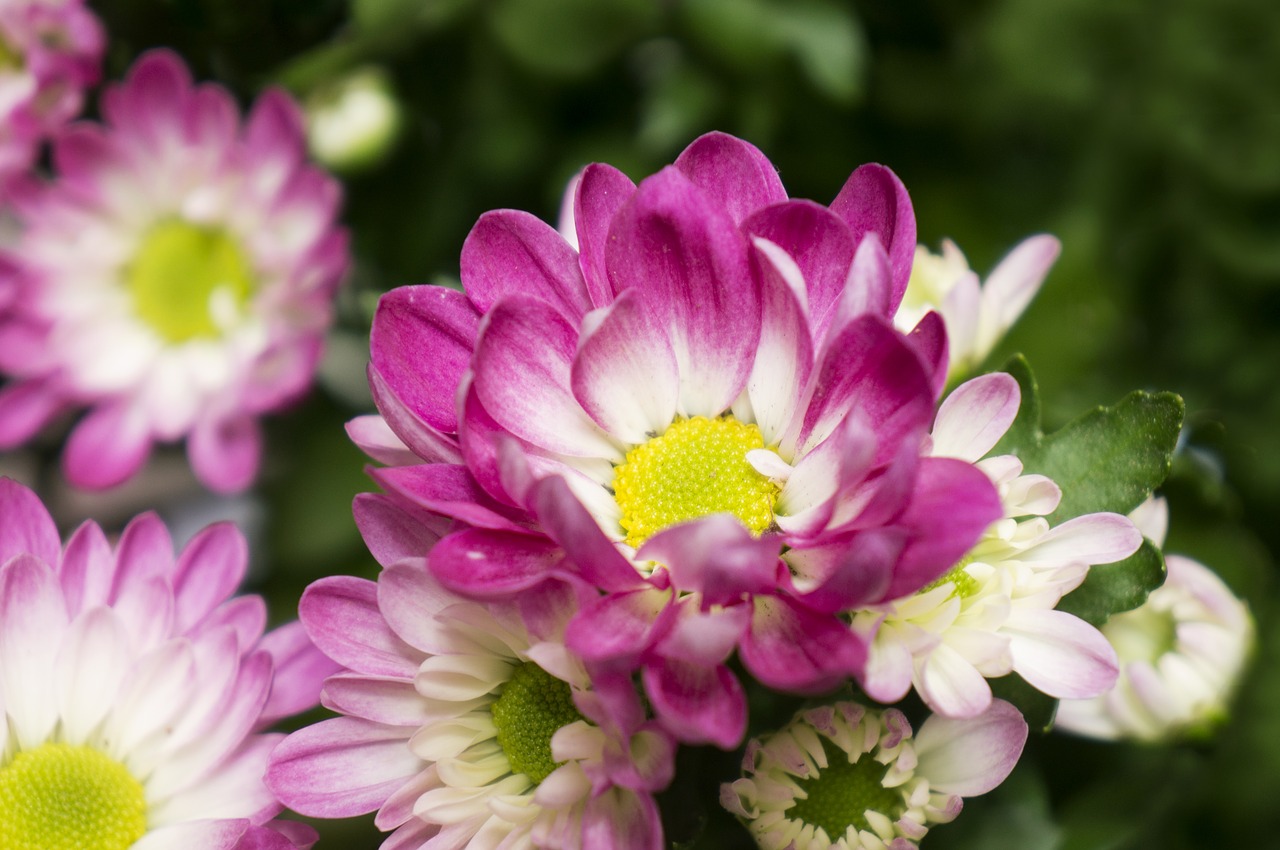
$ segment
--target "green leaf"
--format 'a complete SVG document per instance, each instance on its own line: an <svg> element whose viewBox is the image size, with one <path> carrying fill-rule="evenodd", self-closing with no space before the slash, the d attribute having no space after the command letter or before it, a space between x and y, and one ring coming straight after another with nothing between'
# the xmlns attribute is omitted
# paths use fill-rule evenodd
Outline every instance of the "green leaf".
<svg viewBox="0 0 1280 850"><path fill-rule="evenodd" d="M1167 479L1183 418L1184 404L1177 394L1134 391L1112 407L1097 407L1048 436L1041 431L1039 402L1035 380L1024 358L1017 358L1009 364L1008 371L1018 380L1023 392L1022 410L1007 434L996 447L996 453L1014 453L1022 459L1025 472L1048 475L1062 489L1062 500L1051 518L1056 524L1086 513L1109 511L1126 514L1135 508Z"/></svg>
<svg viewBox="0 0 1280 850"><path fill-rule="evenodd" d="M572 77L587 75L620 52L625 46L649 35L660 21L660 8L647 0L500 0L491 6L489 20L496 37L511 55L534 71L552 76Z"/></svg>
<svg viewBox="0 0 1280 850"><path fill-rule="evenodd" d="M1131 556L1119 562L1092 566L1084 583L1061 600L1056 608L1077 616L1096 626L1105 622L1112 614L1133 609L1144 602L1151 591L1163 583L1165 576L1165 563L1162 553L1150 540L1144 540L1142 546Z"/></svg>

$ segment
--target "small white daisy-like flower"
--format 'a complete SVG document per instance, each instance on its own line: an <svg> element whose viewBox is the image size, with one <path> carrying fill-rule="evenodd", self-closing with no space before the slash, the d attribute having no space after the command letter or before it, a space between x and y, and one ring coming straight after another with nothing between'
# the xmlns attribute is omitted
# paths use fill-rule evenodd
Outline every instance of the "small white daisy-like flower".
<svg viewBox="0 0 1280 850"><path fill-rule="evenodd" d="M946 324L949 352L949 378L954 380L972 373L986 358L1034 297L1060 251L1060 243L1056 238L1043 234L1028 238L1013 248L982 284L957 246L950 240L943 240L941 254L934 254L923 246L917 246L908 286L894 320L899 329L910 330L930 310L938 312Z"/></svg>
<svg viewBox="0 0 1280 850"><path fill-rule="evenodd" d="M967 382L955 390L939 409L932 436L932 454L972 461L988 475L999 491L1005 516L991 525L970 552L947 573L917 593L858 612L853 619L854 630L873 635L863 686L879 702L897 702L913 687L934 711L953 717L975 716L985 710L993 697L987 680L1015 672L1040 691L1058 698L1082 698L1104 692L1117 678L1115 653L1096 628L1071 614L1054 610L1061 598L1083 582L1091 565L1114 562L1130 555L1141 545L1142 535L1128 518L1112 513L1085 514L1052 527L1045 517L1056 509L1062 493L1054 482L1043 475L1023 475L1021 462L1013 455L983 457L1007 430L1021 402L1017 383L1011 376L995 372Z"/></svg>
<svg viewBox="0 0 1280 850"><path fill-rule="evenodd" d="M1120 678L1108 692L1088 700L1062 700L1056 716L1057 728L1099 739L1132 738L1149 741L1208 734L1227 717L1229 703L1254 645L1255 627L1248 608L1212 570L1192 559L1176 555L1166 555L1167 579L1139 608L1112 616L1102 627L1102 632L1115 648L1120 661Z"/></svg>
<svg viewBox="0 0 1280 850"><path fill-rule="evenodd" d="M670 782L674 746L667 735L643 723L633 689L632 729L604 728L589 719L602 695L594 691L582 665L553 634L541 639L531 634L516 607L465 601L440 588L421 565L408 560L385 569L376 583L345 577L326 578L308 588L300 605L300 618L319 647L347 669L327 680L321 702L344 715L295 732L273 753L267 783L294 810L317 817L346 817L377 810L376 826L393 833L384 848L582 848L659 850L663 833L651 793ZM541 620L559 632L573 611L573 593L559 588L525 596L524 605L542 609Z"/></svg>
<svg viewBox="0 0 1280 850"><path fill-rule="evenodd" d="M849 701L800 712L787 727L763 739L749 742L743 765L744 777L721 787L721 804L742 819L762 850L905 850L916 847L932 825L952 821L962 809L962 798L984 794L999 785L1015 767L1029 732L1025 720L1010 704L997 700L980 716L962 720L931 716L914 736L907 717L894 707L877 711Z"/></svg>

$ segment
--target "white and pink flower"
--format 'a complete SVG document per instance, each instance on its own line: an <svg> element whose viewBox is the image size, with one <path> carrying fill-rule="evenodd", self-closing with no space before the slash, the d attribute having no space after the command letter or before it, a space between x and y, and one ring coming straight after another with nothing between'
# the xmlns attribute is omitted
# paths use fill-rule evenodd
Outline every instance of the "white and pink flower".
<svg viewBox="0 0 1280 850"><path fill-rule="evenodd" d="M166 526L150 513L133 520L113 547L97 524L84 523L63 546L52 520L34 493L8 479L0 479L0 762L0 847L98 847L113 850L290 850L314 843L315 833L300 823L275 820L282 807L263 782L269 753L284 735L262 732L277 720L312 707L333 664L312 646L297 622L263 635L267 609L259 596L228 599L246 571L245 539L229 524L212 525L195 536L176 557Z"/></svg>
<svg viewBox="0 0 1280 850"><path fill-rule="evenodd" d="M86 89L97 82L106 39L100 24L81 0L0 0L0 200L4 200L9 183L33 164L40 143L52 135L80 111Z"/></svg>
<svg viewBox="0 0 1280 850"><path fill-rule="evenodd" d="M305 162L301 114L286 94L275 90L262 94L242 127L231 93L213 84L195 86L176 55L158 50L139 59L123 83L107 89L101 102L106 124L78 123L60 135L53 150L58 180L26 193L15 203L22 233L0 262L0 370L12 380L0 393L0 448L22 444L65 410L89 408L70 434L63 458L66 476L75 486L106 489L139 471L154 443L183 440L197 478L216 491L236 491L251 484L262 453L258 416L288 404L308 388L331 317L333 294L347 263L346 234L334 224L339 198L338 183Z"/></svg>
<svg viewBox="0 0 1280 850"><path fill-rule="evenodd" d="M951 822L962 812L963 798L983 795L1001 784L1015 767L1027 739L1028 725L1013 705L996 700L979 716L960 720L931 715L914 735L908 718L896 708L874 710L850 701L802 711L786 727L764 738L750 740L743 762L744 777L721 787L721 804L741 819L763 850L913 850L933 825Z"/></svg>
<svg viewBox="0 0 1280 850"><path fill-rule="evenodd" d="M1092 565L1115 562L1132 554L1142 543L1142 534L1127 517L1111 513L1091 513L1051 526L1046 518L1057 508L1062 491L1044 475L1022 474L1022 463L1013 455L985 457L1012 423L1020 403L1019 384L1007 374L993 372L960 385L941 406L931 434L931 454L969 460L989 475L1000 493L1005 515L987 529L973 548L946 574L918 592L859 611L853 619L855 630L874 635L863 684L867 694L882 702L898 702L913 687L934 712L953 717L971 717L985 711L993 698L987 679L1015 673L1042 692L1061 699L1100 695L1116 681L1117 663L1114 651L1096 627L1067 612L1054 610L1062 597L1082 584Z"/></svg>
<svg viewBox="0 0 1280 850"><path fill-rule="evenodd" d="M844 626L841 612L911 592L951 568L1001 512L995 488L971 462L927 456L921 451L946 374L946 341L940 318L931 313L906 335L891 324L907 283L915 247L915 222L906 190L890 171L874 164L857 169L829 207L788 198L771 163L753 146L721 133L700 137L669 167L637 184L607 165L590 165L573 185L572 239L526 213L503 209L483 215L462 247L462 291L413 286L391 292L381 301L371 337L371 386L385 424L358 419L351 434L375 457L391 463L373 476L407 513L447 515L458 523L430 553L430 569L446 586L469 596L504 599L553 577L583 579L608 594L579 613L567 636L571 646L600 670L642 670L650 703L682 740L734 746L745 728L743 690L723 662L735 649L751 675L772 688L819 691L862 671L864 639Z"/></svg>
<svg viewBox="0 0 1280 850"><path fill-rule="evenodd" d="M674 744L668 735L643 719L637 694L628 681L606 693L596 691L581 662L563 645L563 628L577 604L577 592L550 582L513 604L483 604L462 599L446 591L428 574L423 558L409 558L385 568L376 583L342 576L320 580L305 591L300 608L302 621L317 644L345 669L325 682L322 703L343 715L295 732L274 752L267 782L293 810L317 817L347 817L376 810L375 824L391 834L384 850L549 847L582 850L662 850L662 830L652 793L671 781ZM626 715L626 727L601 719ZM601 711L605 699L614 703L612 712Z"/></svg>

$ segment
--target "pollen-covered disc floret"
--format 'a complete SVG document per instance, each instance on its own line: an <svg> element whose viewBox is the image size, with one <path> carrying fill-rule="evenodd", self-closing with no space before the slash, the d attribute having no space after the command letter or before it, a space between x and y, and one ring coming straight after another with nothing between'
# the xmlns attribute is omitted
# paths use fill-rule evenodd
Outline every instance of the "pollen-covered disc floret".
<svg viewBox="0 0 1280 850"><path fill-rule="evenodd" d="M1015 764L1025 742L1027 726L1016 710L999 700L981 717L962 722L930 717L915 738L907 718L897 709L874 710L849 701L800 712L784 729L749 743L743 764L744 777L721 787L721 804L741 818L763 850L825 850L831 846L845 850L903 850L914 847L934 824L951 822L962 809L962 797L983 794L1003 781Z"/></svg>
<svg viewBox="0 0 1280 850"><path fill-rule="evenodd" d="M625 461L615 469L613 489L621 514L620 522L629 545L637 547L655 533L675 524L715 513L728 513L738 518L752 533L761 534L771 525L779 487L755 469L747 460L747 452L764 448L763 438L757 426L739 422L731 417L710 418L699 416L675 421L664 433L628 451Z"/></svg>
<svg viewBox="0 0 1280 850"><path fill-rule="evenodd" d="M258 470L261 448L259 417L297 399L309 386L332 315L332 298L347 264L346 234L335 223L340 191L337 182L306 162L301 115L283 91L264 92L242 124L232 94L213 84L195 85L179 57L165 50L143 55L122 83L105 89L102 100L103 125L83 121L66 129L55 142L56 179L24 194L17 211L19 237L0 259L0 289L15 292L13 309L0 316L0 332L7 341L0 359L0 372L11 379L0 393L0 448L17 446L66 410L88 409L68 438L62 466L76 486L97 489L115 486L140 470L153 444L184 441L196 477L213 490L234 491L248 487Z"/></svg>
<svg viewBox="0 0 1280 850"><path fill-rule="evenodd" d="M572 593L527 603L562 611L549 615L553 633L540 638L530 631L514 606L465 601L442 590L418 563L402 562L384 571L377 583L343 577L324 579L308 588L299 607L302 619L319 646L348 668L326 682L323 703L344 715L295 732L273 754L267 782L293 810L319 817L347 816L379 809L375 821L395 847L416 847L438 836L446 846L577 847L583 835L598 829L604 835L634 831L632 848L659 848L662 834L649 793L670 781L671 744L664 734L639 726L628 731L596 725L579 707L596 699L583 666L554 635L573 610ZM627 786L614 781L620 770Z"/></svg>
<svg viewBox="0 0 1280 850"><path fill-rule="evenodd" d="M271 820L282 808L261 781L269 752L283 736L258 732L278 719L316 704L321 679L333 666L309 644L297 623L263 636L266 608L257 596L228 600L248 564L244 540L231 525L214 525L197 534L175 559L170 536L157 518L147 514L128 525L114 548L95 524L85 523L63 547L52 520L34 494L8 479L0 479L0 752L0 846L10 850L126 850L136 845L159 848L202 847L221 849L309 846L315 834L304 826Z"/></svg>

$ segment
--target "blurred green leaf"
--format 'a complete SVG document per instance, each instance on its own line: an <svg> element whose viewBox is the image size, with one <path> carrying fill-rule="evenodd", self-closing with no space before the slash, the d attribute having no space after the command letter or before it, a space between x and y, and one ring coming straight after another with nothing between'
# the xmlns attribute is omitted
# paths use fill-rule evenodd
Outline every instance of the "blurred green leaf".
<svg viewBox="0 0 1280 850"><path fill-rule="evenodd" d="M1149 593L1163 583L1165 576L1165 565L1162 553L1150 540L1144 540L1142 546L1131 556L1119 562L1091 566L1083 584L1063 598L1058 605L1058 609L1075 615L1094 625L1101 625L1113 614L1134 609L1145 601Z"/></svg>
<svg viewBox="0 0 1280 850"><path fill-rule="evenodd" d="M416 31L429 31L448 25L474 4L474 0L352 0L352 17L358 32L364 36L404 35Z"/></svg>
<svg viewBox="0 0 1280 850"><path fill-rule="evenodd" d="M858 21L850 9L831 3L796 3L785 6L786 15L778 21L781 36L792 50L802 68L816 88L835 100L846 103L854 102L862 94L866 50L865 39Z"/></svg>
<svg viewBox="0 0 1280 850"><path fill-rule="evenodd" d="M550 75L570 77L584 75L610 59L625 45L646 35L659 21L660 7L646 0L498 0L490 10L490 22L495 35L513 57L535 71Z"/></svg>
<svg viewBox="0 0 1280 850"><path fill-rule="evenodd" d="M1023 715L1032 730L1043 733L1051 729L1057 709L1058 701L1034 688L1015 673L989 680L993 695L1014 705Z"/></svg>

